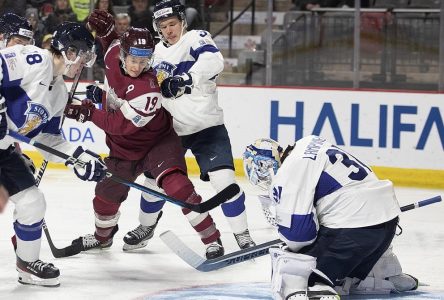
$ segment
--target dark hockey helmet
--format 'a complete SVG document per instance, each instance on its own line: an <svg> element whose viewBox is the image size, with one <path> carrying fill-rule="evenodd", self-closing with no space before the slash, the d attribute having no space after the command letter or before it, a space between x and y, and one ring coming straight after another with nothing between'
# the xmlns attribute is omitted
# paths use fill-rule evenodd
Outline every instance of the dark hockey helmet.
<svg viewBox="0 0 444 300"><path fill-rule="evenodd" d="M33 33L32 26L26 18L20 16L13 13L6 13L0 17L0 31L3 35L3 39L5 42L5 47L11 37L16 36L29 40L29 44L34 44Z"/></svg>
<svg viewBox="0 0 444 300"><path fill-rule="evenodd" d="M94 38L92 34L88 31L84 25L73 22L64 22L56 27L52 37L51 47L62 53L63 56L67 65L76 64L81 58L83 63L86 67L90 67L94 64L96 56L95 51Z"/></svg>
<svg viewBox="0 0 444 300"><path fill-rule="evenodd" d="M185 11L185 6L181 4L180 0L161 0L154 6L153 15L153 27L163 41L166 42L163 38L160 28L159 23L161 21L164 19L175 16L182 22L183 30L185 30L187 26Z"/></svg>
<svg viewBox="0 0 444 300"><path fill-rule="evenodd" d="M155 45L153 37L149 30L145 28L140 28L130 27L126 32L121 35L120 40L120 60L121 60L123 69L127 72L125 64L125 59L128 55L136 57L148 58L147 65L144 69L145 72L151 67L153 60L153 54Z"/></svg>

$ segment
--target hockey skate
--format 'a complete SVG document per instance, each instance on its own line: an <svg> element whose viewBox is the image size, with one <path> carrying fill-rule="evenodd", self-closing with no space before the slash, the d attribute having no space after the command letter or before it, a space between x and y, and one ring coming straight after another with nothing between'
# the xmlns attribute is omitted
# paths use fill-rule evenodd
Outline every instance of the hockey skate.
<svg viewBox="0 0 444 300"><path fill-rule="evenodd" d="M81 251L89 251L94 249L99 250L104 250L108 249L112 246L113 242L113 238L114 234L118 231L118 225L116 225L113 230L111 234L111 236L108 240L104 242L99 242L101 241L97 240L94 234L88 234L84 236L82 236L72 241L72 245L76 245L80 244L80 247Z"/></svg>
<svg viewBox="0 0 444 300"><path fill-rule="evenodd" d="M238 245L239 245L240 249L246 249L251 247L256 246L255 242L253 241L251 237L248 229L247 229L241 233L237 234L234 234L234 236Z"/></svg>
<svg viewBox="0 0 444 300"><path fill-rule="evenodd" d="M206 258L209 259L214 259L223 255L224 255L224 248L220 239L219 237L216 241L211 243L207 245L206 252Z"/></svg>
<svg viewBox="0 0 444 300"><path fill-rule="evenodd" d="M149 240L153 237L155 229L163 213L164 212L160 211L155 224L150 226L146 226L140 225L133 230L128 232L123 239L124 243L123 247L123 251L128 251L142 248L147 245Z"/></svg>
<svg viewBox="0 0 444 300"><path fill-rule="evenodd" d="M51 263L45 263L41 260L37 260L33 262L27 262L23 260L17 256L16 269L18 272L18 282L22 284L26 284L43 286L48 287L57 287L60 285L59 278L60 273L58 268L57 268Z"/></svg>
<svg viewBox="0 0 444 300"><path fill-rule="evenodd" d="M303 291L297 292L291 294L286 297L286 300L340 300L340 297L334 289L328 285L316 283L313 287L309 287L307 292Z"/></svg>

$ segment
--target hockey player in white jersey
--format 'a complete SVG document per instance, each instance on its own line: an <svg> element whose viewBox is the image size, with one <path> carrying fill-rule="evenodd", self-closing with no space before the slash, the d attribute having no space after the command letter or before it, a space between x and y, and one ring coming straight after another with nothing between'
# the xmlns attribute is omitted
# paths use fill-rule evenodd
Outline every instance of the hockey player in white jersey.
<svg viewBox="0 0 444 300"><path fill-rule="evenodd" d="M0 185L6 189L9 200L15 204L14 219L14 229L17 237L16 242L17 268L20 283L48 286L58 286L60 271L52 264L42 262L39 258L43 220L46 206L43 194L35 185L34 177L29 168L18 153L14 149L14 141L7 133L7 129L12 130L81 160L85 163L84 169L45 152L41 152L45 158L54 162L62 162L73 167L76 175L82 180L99 181L105 176L106 168L98 155L80 147L76 147L65 141L61 133L60 126L63 112L68 99L68 93L62 75L73 78L83 65L90 66L94 63L94 38L84 26L76 23L63 23L57 27L52 40L51 50L44 50L31 45L17 45L0 51L1 68L0 75Z"/></svg>
<svg viewBox="0 0 444 300"><path fill-rule="evenodd" d="M284 150L272 139L259 139L247 147L243 156L245 172L250 182L266 191L267 195L259 196L267 217L277 228L280 238L285 242L285 246L270 249L272 261L272 291L274 299L339 299L338 291L340 295L352 293L369 294L382 294L417 289L417 279L403 273L400 265L390 246L397 227L400 208L391 182L387 180L379 180L368 165L351 154L317 136L308 136L297 141L294 146L289 146Z"/></svg>
<svg viewBox="0 0 444 300"><path fill-rule="evenodd" d="M201 30L195 30L187 31L187 24L185 14L185 7L177 0L165 0L157 2L154 8L153 26L162 40L155 47L153 66L164 97L163 106L170 112L173 117L174 128L181 138L184 149L190 149L194 155L200 168L202 180L209 181L217 192L235 182L234 166L229 136L224 124L223 111L218 105L218 94L215 80L224 67L223 57L208 32ZM245 208L245 193L241 191L237 196L221 205L223 212L229 223L240 248L244 249L255 245L249 233ZM160 199L147 194L142 194L141 201L140 221L142 225L127 234L124 239L125 243L131 245L138 244L143 237L152 237L150 225L154 225L158 214L152 210L158 206ZM207 258L214 258L223 254L224 250L220 240L210 245L211 254L207 252ZM142 228L146 228L144 236L139 233Z"/></svg>

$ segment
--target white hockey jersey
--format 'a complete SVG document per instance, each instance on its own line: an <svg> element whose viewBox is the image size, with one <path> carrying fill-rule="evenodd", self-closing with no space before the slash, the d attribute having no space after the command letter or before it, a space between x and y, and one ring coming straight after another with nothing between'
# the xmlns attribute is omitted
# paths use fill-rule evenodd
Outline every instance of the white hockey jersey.
<svg viewBox="0 0 444 300"><path fill-rule="evenodd" d="M320 225L331 228L353 228L369 226L383 223L392 219L400 214L400 208L391 182L387 180L379 180L368 165L336 146L317 136L308 136L297 141L295 147L274 176L270 190L270 197L276 206L276 218L280 238L287 243L293 251L297 251L301 248L314 242Z"/></svg>
<svg viewBox="0 0 444 300"><path fill-rule="evenodd" d="M61 121L68 97L68 92L62 76L53 77L53 60L52 55L49 51L33 46L18 45L0 50L1 69L0 76L0 94L6 99L8 128L44 144L71 155L76 148L63 139L60 128ZM7 149L15 140L7 135L0 143L0 149ZM42 152L43 156L50 161L59 162L65 161L46 152Z"/></svg>
<svg viewBox="0 0 444 300"><path fill-rule="evenodd" d="M167 47L161 42L156 45L154 53L154 68L160 85L165 78L187 72L191 74L194 86L191 94L185 94L178 98L174 99L165 99L162 104L173 116L175 130L180 136L187 135L197 132L210 127L223 124L223 111L218 104L218 97L216 85L216 78L223 69L224 65L223 57L208 32L200 30L193 30L184 34L180 40L174 45Z"/></svg>

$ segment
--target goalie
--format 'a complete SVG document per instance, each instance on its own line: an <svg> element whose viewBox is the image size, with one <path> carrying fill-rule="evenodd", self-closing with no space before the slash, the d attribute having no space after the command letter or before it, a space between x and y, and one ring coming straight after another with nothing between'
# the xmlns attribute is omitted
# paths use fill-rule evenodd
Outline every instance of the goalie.
<svg viewBox="0 0 444 300"><path fill-rule="evenodd" d="M351 154L317 136L309 136L299 140L293 145L284 150L272 139L259 139L247 147L243 156L245 172L251 183L267 191L268 195L260 197L267 219L277 227L279 235L286 245L279 248L270 248L272 263L272 298L281 300L306 299L340 299L339 295L358 294L386 294L417 289L418 283L417 278L403 273L399 261L390 246L397 227L400 208L391 182L387 180L379 180L369 167Z"/></svg>

